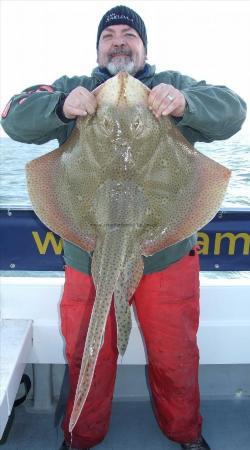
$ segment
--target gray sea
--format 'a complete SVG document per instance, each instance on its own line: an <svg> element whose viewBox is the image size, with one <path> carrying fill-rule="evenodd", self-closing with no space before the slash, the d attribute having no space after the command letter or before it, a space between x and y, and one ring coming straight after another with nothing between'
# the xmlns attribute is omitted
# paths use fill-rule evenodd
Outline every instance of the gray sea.
<svg viewBox="0 0 250 450"><path fill-rule="evenodd" d="M231 169L232 173L230 184L222 205L223 208L250 208L250 135L239 133L225 141L216 141L210 144L200 143L196 144L196 148L202 153ZM25 164L29 161L46 153L58 147L57 141L52 141L43 145L25 144L14 141L8 137L0 139L0 156L1 160L0 171L0 207L21 207L26 208L31 206L27 192L25 174ZM242 272L239 274L235 272L231 272L227 275L232 277L241 276L250 276L250 273ZM222 274L216 273L216 277ZM205 276L209 276L208 271ZM210 276L215 276L213 272ZM11 272L12 276L15 273Z"/></svg>

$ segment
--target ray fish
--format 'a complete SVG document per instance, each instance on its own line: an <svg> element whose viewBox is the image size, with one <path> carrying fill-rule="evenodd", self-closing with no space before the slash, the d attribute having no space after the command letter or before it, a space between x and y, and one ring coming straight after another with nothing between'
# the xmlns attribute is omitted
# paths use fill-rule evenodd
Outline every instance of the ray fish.
<svg viewBox="0 0 250 450"><path fill-rule="evenodd" d="M117 344L119 352L122 356L126 350L131 328L131 318L129 302L143 274L143 256L147 257L184 239L196 232L211 220L218 210L226 190L230 175L228 169L200 153L186 140L173 123L171 117L163 117L157 120L148 107L149 89L139 81L126 73L120 73L107 81L95 91L98 106L95 114L79 118L69 139L57 149L28 163L26 168L28 188L32 204L37 215L45 225L64 239L92 254L91 270L96 291L96 295L87 334L69 430L72 434L89 392L100 348L105 338L105 327L113 297L114 299L117 328Z"/></svg>

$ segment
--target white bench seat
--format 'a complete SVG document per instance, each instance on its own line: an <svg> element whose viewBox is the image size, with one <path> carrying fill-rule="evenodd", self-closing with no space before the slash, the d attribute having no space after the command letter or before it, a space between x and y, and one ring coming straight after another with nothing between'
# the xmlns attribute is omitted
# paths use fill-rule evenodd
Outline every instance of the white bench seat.
<svg viewBox="0 0 250 450"><path fill-rule="evenodd" d="M22 376L32 348L32 320L14 319L2 319L0 322L0 438L1 438L13 406L14 401L19 387Z"/></svg>

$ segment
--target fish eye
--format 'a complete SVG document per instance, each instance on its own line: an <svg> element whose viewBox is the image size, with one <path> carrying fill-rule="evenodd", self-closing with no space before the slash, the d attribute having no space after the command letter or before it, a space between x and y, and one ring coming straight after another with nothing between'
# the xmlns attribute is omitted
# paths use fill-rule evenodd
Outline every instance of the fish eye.
<svg viewBox="0 0 250 450"><path fill-rule="evenodd" d="M141 116L136 116L134 120L132 122L130 126L131 131L133 135L135 137L141 134L143 130L143 123L140 117Z"/></svg>
<svg viewBox="0 0 250 450"><path fill-rule="evenodd" d="M114 125L113 127L113 122L110 117L105 116L104 119L103 119L101 124L104 130L107 135L111 135L113 133Z"/></svg>

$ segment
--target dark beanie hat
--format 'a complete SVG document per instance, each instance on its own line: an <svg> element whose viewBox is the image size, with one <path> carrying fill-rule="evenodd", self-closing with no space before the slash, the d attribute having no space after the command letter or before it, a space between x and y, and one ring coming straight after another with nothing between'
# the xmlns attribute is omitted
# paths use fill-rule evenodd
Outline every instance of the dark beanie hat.
<svg viewBox="0 0 250 450"><path fill-rule="evenodd" d="M103 30L108 27L114 25L121 24L125 24L136 30L140 37L143 43L146 50L147 50L147 35L145 25L141 18L136 12L129 8L121 5L114 7L105 13L100 22L98 27L97 38L97 48L98 48L100 36Z"/></svg>

